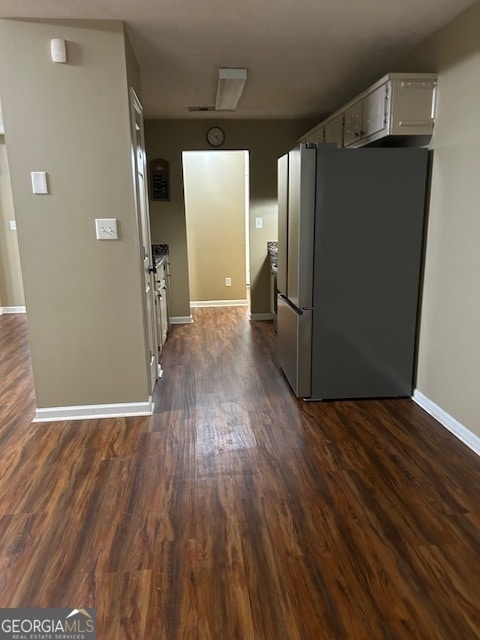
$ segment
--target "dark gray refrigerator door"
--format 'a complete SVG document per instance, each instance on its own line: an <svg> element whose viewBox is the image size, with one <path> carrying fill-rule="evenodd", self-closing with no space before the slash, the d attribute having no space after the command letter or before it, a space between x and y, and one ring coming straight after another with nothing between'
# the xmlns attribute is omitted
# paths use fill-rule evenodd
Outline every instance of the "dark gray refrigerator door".
<svg viewBox="0 0 480 640"><path fill-rule="evenodd" d="M323 154L320 147L317 159L317 206L315 232L314 303L312 338L312 398L322 399L407 396L412 395L427 176L428 154L427 149L403 149L399 148L340 150Z"/></svg>
<svg viewBox="0 0 480 640"><path fill-rule="evenodd" d="M277 305L277 320L278 334L277 343L279 363L292 389L297 397L309 397L311 393L311 364L312 310L300 310L293 307L283 296L279 295Z"/></svg>
<svg viewBox="0 0 480 640"><path fill-rule="evenodd" d="M289 156L286 154L278 159L277 185L278 201L278 264L277 287L280 292L287 296L287 281L288 247L287 235L288 213L288 168Z"/></svg>
<svg viewBox="0 0 480 640"><path fill-rule="evenodd" d="M312 308L314 222L315 214L316 148L308 148L304 143L297 146L289 152L288 183L288 252L287 290L283 292L296 307L303 308Z"/></svg>

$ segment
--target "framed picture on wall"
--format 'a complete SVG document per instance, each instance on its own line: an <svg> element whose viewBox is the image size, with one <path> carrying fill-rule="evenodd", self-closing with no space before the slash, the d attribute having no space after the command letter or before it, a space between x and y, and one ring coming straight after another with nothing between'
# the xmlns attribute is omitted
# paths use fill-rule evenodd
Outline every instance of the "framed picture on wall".
<svg viewBox="0 0 480 640"><path fill-rule="evenodd" d="M154 201L170 201L169 162L163 159L155 159L150 161L149 165L150 181L150 198Z"/></svg>

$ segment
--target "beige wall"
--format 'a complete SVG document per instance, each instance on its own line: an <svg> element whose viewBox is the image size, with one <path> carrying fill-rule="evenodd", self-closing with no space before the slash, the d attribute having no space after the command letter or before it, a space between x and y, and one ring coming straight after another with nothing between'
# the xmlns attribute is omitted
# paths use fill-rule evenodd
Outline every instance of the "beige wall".
<svg viewBox="0 0 480 640"><path fill-rule="evenodd" d="M15 216L8 163L6 146L4 140L4 136L0 133L0 307L23 307L25 303L17 236L17 231L10 229L10 221L15 220Z"/></svg>
<svg viewBox="0 0 480 640"><path fill-rule="evenodd" d="M430 209L429 216L424 290L422 307L417 384L418 390L469 429L480 436L480 297L479 288L480 266L480 122L480 2L413 51L408 58L399 62L396 70L419 71L435 71L439 72L437 115L431 147L434 151Z"/></svg>
<svg viewBox="0 0 480 640"><path fill-rule="evenodd" d="M222 151L200 152L184 152L183 157L190 294L191 301L236 300L246 300L245 222L245 177L246 153L239 151ZM231 286L225 286L225 277L231 277Z"/></svg>
<svg viewBox="0 0 480 640"><path fill-rule="evenodd" d="M29 333L38 408L78 405L143 402L148 399L148 386L139 249L133 190L126 54L123 24L115 21L29 21L1 20L0 25L0 75L7 145L25 292ZM120 240L104 242L95 240L95 217L113 217L119 220ZM49 56L49 40L54 37L67 39L68 64L53 64ZM31 194L30 173L33 169L48 171L50 194L40 196ZM135 76L135 65L128 61L130 74Z"/></svg>
<svg viewBox="0 0 480 640"><path fill-rule="evenodd" d="M171 198L169 202L150 202L152 240L157 243L168 243L170 247L171 281L170 316L185 317L190 315L185 216L182 169L182 150L211 150L206 141L206 132L214 124L221 126L225 131L226 139L222 149L249 151L250 167L250 260L251 282L251 313L256 314L269 313L269 265L267 255L267 241L277 239L277 158L288 150L304 132L313 126L316 122L288 120L282 121L261 120L207 120L151 120L146 122L146 143L148 159L162 158L170 161ZM255 217L263 217L263 229L255 229Z"/></svg>

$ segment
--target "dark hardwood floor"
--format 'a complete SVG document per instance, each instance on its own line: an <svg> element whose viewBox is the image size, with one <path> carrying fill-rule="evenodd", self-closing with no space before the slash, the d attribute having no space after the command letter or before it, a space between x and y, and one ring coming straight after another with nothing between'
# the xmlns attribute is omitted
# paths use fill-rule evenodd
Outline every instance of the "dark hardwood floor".
<svg viewBox="0 0 480 640"><path fill-rule="evenodd" d="M275 361L275 335L269 322L249 322L246 308L195 309L193 325L173 326L161 360L165 372L156 389L156 411L153 417L31 424L34 400L24 317L0 316L0 607L96 607L99 640L472 640L480 639L480 459L409 399L306 403L294 399Z"/></svg>

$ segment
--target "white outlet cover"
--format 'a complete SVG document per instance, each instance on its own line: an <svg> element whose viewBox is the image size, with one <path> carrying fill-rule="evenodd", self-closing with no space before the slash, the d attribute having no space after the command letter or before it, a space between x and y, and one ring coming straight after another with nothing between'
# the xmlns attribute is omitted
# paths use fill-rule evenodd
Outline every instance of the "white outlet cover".
<svg viewBox="0 0 480 640"><path fill-rule="evenodd" d="M17 228L16 224L16 220L9 220L10 231L11 230L16 230Z"/></svg>
<svg viewBox="0 0 480 640"><path fill-rule="evenodd" d="M257 217L256 220L256 228L259 229L263 228L263 219L261 217Z"/></svg>

